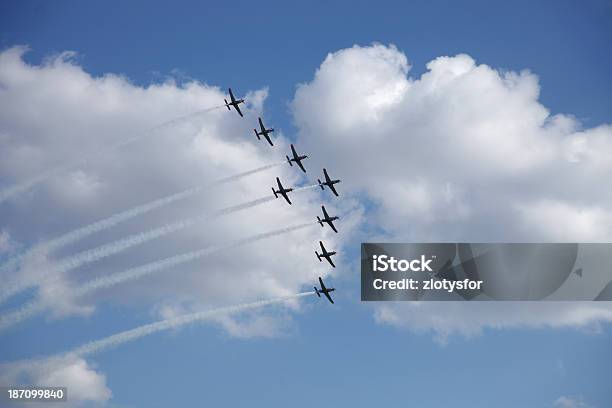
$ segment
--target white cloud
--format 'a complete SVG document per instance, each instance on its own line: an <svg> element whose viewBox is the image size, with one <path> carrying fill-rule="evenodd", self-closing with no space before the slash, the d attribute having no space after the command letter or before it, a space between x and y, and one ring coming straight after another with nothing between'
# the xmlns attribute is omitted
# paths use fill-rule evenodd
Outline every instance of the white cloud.
<svg viewBox="0 0 612 408"><path fill-rule="evenodd" d="M0 230L0 255L4 256L8 256L13 250L14 248L14 244L11 239L9 232L3 229L4 230Z"/></svg>
<svg viewBox="0 0 612 408"><path fill-rule="evenodd" d="M10 365L3 365L0 375L0 383L6 386L25 383L55 387L67 387L67 402L62 404L71 407L78 407L87 402L107 402L113 394L106 384L106 376L98 371L84 360L80 358L51 360L40 363L18 363Z"/></svg>
<svg viewBox="0 0 612 408"><path fill-rule="evenodd" d="M269 338L281 336L289 331L292 326L292 321L289 315L268 315L260 313L248 313L247 315L235 316L225 315L214 320L230 335L237 338L249 338L258 337Z"/></svg>
<svg viewBox="0 0 612 408"><path fill-rule="evenodd" d="M381 236L390 241L427 242L431 241L484 242L560 241L565 242L606 242L612 240L612 189L607 188L612 178L612 125L603 125L585 130L572 115L553 115L540 103L538 78L528 71L508 72L477 63L468 55L439 57L428 63L426 72L418 78L408 77L410 66L405 55L395 47L377 44L367 47L356 46L329 54L311 81L298 87L292 105L294 118L299 130L299 144L309 151L318 151L312 161L318 166L328 163L330 173L343 179L342 189L349 194L363 194L373 205L366 218L374 229L382 228ZM375 306L376 319L380 322L419 331L434 331L441 339L451 334L473 335L485 328L541 327L588 327L612 320L612 306L604 304L453 304L424 303L382 304Z"/></svg>
<svg viewBox="0 0 612 408"><path fill-rule="evenodd" d="M224 177L283 160L290 149L281 131L276 131L274 148L254 138L252 131L267 95L267 89L248 91L245 97L249 103L243 118L222 108L162 128L125 147L108 151L67 172L58 174L45 183L3 204L0 210L4 234L27 246L59 235L122 210L195 186L201 186ZM326 275L331 272L316 260L313 251L319 239L325 238L331 248L343 246L342 234L333 234L316 226L207 257L198 261L82 299L72 299L69 289L91 279L181 253L242 239L260 233L315 220L324 196L316 190L295 194L292 207L278 200L214 220L207 221L72 272L40 290L40 296L56 317L74 314L90 314L98 300L158 309L157 302L184 302L193 310L295 293L305 286L310 287L318 275ZM23 61L24 48L15 47L0 53L0 174L5 188L46 170L79 159L110 145L135 136L162 122L224 103L225 90L195 82L178 83L172 80L143 87L135 85L123 76L108 74L94 78L77 64L72 53L63 53L35 66ZM57 253L39 253L21 268L20 276L35 276L67 255L172 222L269 195L276 175L288 186L305 181L297 168L284 165L232 182L160 210L155 211L88 238ZM360 214L337 200L328 206L334 211L338 208ZM346 234L351 223L340 226ZM247 90L235 90L239 95Z"/></svg>
<svg viewBox="0 0 612 408"><path fill-rule="evenodd" d="M330 170L344 179L343 187L353 192L364 191L379 207L376 220L398 237L421 239L518 240L535 238L529 224L533 217L524 208L530 209L546 201L565 205L569 213L583 215L569 221L577 224L578 234L574 237L572 226L563 237L551 226L535 229L539 239L576 240L590 232L582 224L597 224L608 234L593 233L590 239L609 240L612 235L611 215L612 193L603 187L612 174L609 158L612 151L612 127L605 125L580 131L581 124L568 115L552 115L538 100L539 88L537 77L529 72L501 72L483 64L478 65L470 56L440 57L427 64L428 71L419 78L409 78L406 58L397 48L375 45L370 47L355 47L330 54L321 65L312 81L299 87L293 102L294 117L300 131L299 141L308 150L326 146L312 161L318 164L333 163ZM383 103L378 103L381 89L391 96ZM592 206L598 211L583 211Z"/></svg>
<svg viewBox="0 0 612 408"><path fill-rule="evenodd" d="M581 399L576 399L572 397L564 396L560 396L554 403L554 407L563 408L591 408L591 405L587 404Z"/></svg>
<svg viewBox="0 0 612 408"><path fill-rule="evenodd" d="M574 242L590 242L595 241L604 242L609 238L612 225L612 213L608 210L594 205L573 205L565 202L544 200L526 205L516 204L523 223L523 228L544 239L548 238L557 241L562 241L566 237L571 237Z"/></svg>
<svg viewBox="0 0 612 408"><path fill-rule="evenodd" d="M433 332L438 342L446 343L452 335L471 337L478 335L485 329L495 329L493 330L520 328L577 328L590 332L598 332L602 323L612 321L612 307L601 302L452 302L416 302L394 303L379 304L375 309L375 318L377 322L390 325L419 333Z"/></svg>

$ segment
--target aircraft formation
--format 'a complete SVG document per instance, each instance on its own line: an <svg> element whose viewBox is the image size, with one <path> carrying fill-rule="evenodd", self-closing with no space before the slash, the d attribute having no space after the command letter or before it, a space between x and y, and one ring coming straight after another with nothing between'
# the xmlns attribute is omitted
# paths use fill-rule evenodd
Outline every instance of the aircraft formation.
<svg viewBox="0 0 612 408"><path fill-rule="evenodd" d="M327 170L323 167L324 182L317 178L318 186L324 191L326 186L337 198L339 195L334 185L342 181L338 179L332 179L328 174ZM255 128L253 130L258 140L263 136L271 147L275 145L269 135L274 132L274 128L266 128L261 117L258 118L259 130ZM299 155L296 150L295 146L291 143L291 157L286 154L287 163L292 167L294 162L305 174L306 170L302 162L308 155ZM276 177L277 190L272 186L273 195L277 198L282 197L290 206L292 203L288 194L295 189L283 187L280 178ZM240 117L244 117L239 105L245 103L244 99L236 99L230 87L229 90L229 102L224 98L225 105L230 112L233 107ZM321 249L321 253L315 250L316 257L321 263L325 258L332 267L336 267L331 258L338 253L334 251L328 251L325 247L323 242L319 240L319 245ZM340 218L337 216L330 216L324 206L322 206L323 218L317 216L318 223L323 227L325 222L335 233L338 233L337 227L332 223ZM321 277L318 277L320 288L314 287L314 291L319 298L322 294L333 304L334 302L330 295L336 289L326 287Z"/></svg>

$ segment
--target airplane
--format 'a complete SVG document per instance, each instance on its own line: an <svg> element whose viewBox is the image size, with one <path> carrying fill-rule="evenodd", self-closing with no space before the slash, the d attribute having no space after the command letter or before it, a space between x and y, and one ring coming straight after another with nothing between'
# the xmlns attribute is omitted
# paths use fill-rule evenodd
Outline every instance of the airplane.
<svg viewBox="0 0 612 408"><path fill-rule="evenodd" d="M331 266L335 268L335 266L331 259L332 256L336 254L336 253L337 252L333 251L328 252L325 248L322 241L320 241L320 246L322 250L322 252L320 255L315 249L315 253L320 262L322 261L322 257L326 259L331 265Z"/></svg>
<svg viewBox="0 0 612 408"><path fill-rule="evenodd" d="M317 217L318 221L322 228L324 226L323 224L324 222L328 224L332 229L334 232L339 233L333 224L333 221L339 219L339 217L337 216L330 217L327 212L324 206L322 206L322 209L324 216L322 220L318 215Z"/></svg>
<svg viewBox="0 0 612 408"><path fill-rule="evenodd" d="M321 182L321 180L317 179L318 183L322 190L324 190L324 186L326 186L337 196L339 196L336 190L333 186L333 185L338 183L342 181L340 180L332 180L329 176L325 168L323 170L325 178L325 182Z"/></svg>
<svg viewBox="0 0 612 408"><path fill-rule="evenodd" d="M322 289L318 289L315 285L314 290L318 297L321 297L321 293L325 295L329 301L330 303L334 304L334 302L329 294L330 292L335 291L335 288L326 288L323 282L321 277L319 277L319 281L321 288Z"/></svg>
<svg viewBox="0 0 612 408"><path fill-rule="evenodd" d="M276 180L279 188L279 190L274 190L273 186L272 189L273 192L275 197L278 198L278 194L281 194L290 205L292 204L288 197L287 193L293 191L293 188L284 188L281 183L279 178L277 176Z"/></svg>
<svg viewBox="0 0 612 408"><path fill-rule="evenodd" d="M293 158L289 158L289 156L286 156L288 162L290 166L293 166L292 162L296 162L302 171L306 173L306 171L301 161L309 156L305 155L299 156L297 153L293 144L291 144L291 147Z"/></svg>
<svg viewBox="0 0 612 408"><path fill-rule="evenodd" d="M261 118L259 117L258 119L261 130L261 132L259 132L255 129L253 129L259 141L260 140L261 140L260 136L264 136L270 145L273 146L273 144L268 134L274 132L274 128L266 129L263 123Z"/></svg>
<svg viewBox="0 0 612 408"><path fill-rule="evenodd" d="M225 106L231 111L230 106L233 106L237 112L242 118L244 116L243 115L239 107L239 104L244 103L244 99L242 99L236 100L232 92L231 88L229 88L229 93L231 101L231 102L228 103L226 99L224 99L225 103Z"/></svg>

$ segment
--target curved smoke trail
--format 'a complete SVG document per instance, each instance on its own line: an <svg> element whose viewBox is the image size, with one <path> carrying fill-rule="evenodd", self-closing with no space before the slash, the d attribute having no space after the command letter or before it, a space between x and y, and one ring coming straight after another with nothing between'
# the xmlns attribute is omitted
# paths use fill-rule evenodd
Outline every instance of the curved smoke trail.
<svg viewBox="0 0 612 408"><path fill-rule="evenodd" d="M144 325L97 340L89 342L70 351L44 359L30 360L24 360L17 362L0 364L6 368L11 367L20 371L25 372L29 369L45 367L45 363L48 368L57 367L58 363L76 358L88 356L158 332L179 328L216 317L259 308L273 304L285 302L315 294L310 291L287 296L215 309L192 313Z"/></svg>
<svg viewBox="0 0 612 408"><path fill-rule="evenodd" d="M286 227L267 232L254 235L250 237L222 245L214 246L174 256L125 270L125 271L97 278L77 288L70 294L75 297L81 297L97 290L104 289L126 282L135 280L169 268L199 259L214 253L239 247L261 240L284 234L311 226L318 225L318 221ZM3 330L37 314L48 308L44 301L31 301L24 306L16 310L0 316L0 330Z"/></svg>
<svg viewBox="0 0 612 408"><path fill-rule="evenodd" d="M190 114L177 118L168 121L156 126L141 134L116 143L96 151L77 160L56 167L34 176L17 184L0 191L0 203L1 203L30 189L36 185L41 183L59 174L70 170L80 166L86 163L90 160L135 142L151 134L151 133L183 121L223 107L225 105L221 105L194 112Z"/></svg>
<svg viewBox="0 0 612 408"><path fill-rule="evenodd" d="M65 354L68 355L82 357L94 354L102 351L161 331L182 327L186 325L215 317L221 316L258 308L275 303L280 303L306 296L313 295L314 291L310 291L287 296L266 300L221 308L189 314L157 322L144 325L131 330L124 331L99 340L87 343Z"/></svg>
<svg viewBox="0 0 612 408"><path fill-rule="evenodd" d="M209 188L221 185L283 164L285 161L265 165L245 172L232 175L218 180L206 186L200 186L192 188L158 199L149 202L112 215L108 217L72 231L51 240L38 244L21 254L8 259L4 264L0 265L0 274L15 269L23 260L40 252L50 252L56 250L69 244L77 242L93 234L107 229L138 216L171 204L175 202L189 198ZM0 291L0 304L7 300L7 295Z"/></svg>
<svg viewBox="0 0 612 408"><path fill-rule="evenodd" d="M60 262L57 266L45 270L31 279L18 282L10 286L4 286L0 292L0 305L12 296L38 284L40 280L48 276L65 273L84 265L95 262L115 254L125 251L132 247L189 227L199 222L204 220L221 216L259 205L275 199L273 196L267 196L255 200L222 209L215 212L174 222L160 227L136 234L127 237L95 248L83 251Z"/></svg>

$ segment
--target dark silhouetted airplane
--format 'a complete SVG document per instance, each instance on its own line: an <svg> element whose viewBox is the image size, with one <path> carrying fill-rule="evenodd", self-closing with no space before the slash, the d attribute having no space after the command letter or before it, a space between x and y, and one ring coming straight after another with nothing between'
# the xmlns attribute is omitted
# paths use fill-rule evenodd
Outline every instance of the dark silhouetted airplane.
<svg viewBox="0 0 612 408"><path fill-rule="evenodd" d="M327 212L324 206L322 206L322 210L324 215L323 219L317 216L318 221L322 228L324 226L323 224L324 222L328 224L332 229L334 232L338 233L338 232L333 223L334 220L338 220L340 218L337 216L330 217Z"/></svg>
<svg viewBox="0 0 612 408"><path fill-rule="evenodd" d="M225 106L231 111L230 106L233 106L237 112L242 118L244 116L243 115L239 107L239 104L244 103L244 99L240 99L236 100L232 92L231 88L229 88L229 93L231 101L231 102L228 103L226 99L224 99L225 103Z"/></svg>
<svg viewBox="0 0 612 408"><path fill-rule="evenodd" d="M322 258L324 258L329 262L331 266L335 268L335 266L331 259L332 256L336 254L336 253L337 252L333 251L328 252L325 248L322 241L320 241L320 246L322 250L322 252L320 255L315 249L315 253L320 262L322 261Z"/></svg>
<svg viewBox="0 0 612 408"><path fill-rule="evenodd" d="M293 166L292 162L295 162L299 166L302 171L306 173L306 171L304 167L303 168L302 160L303 160L309 156L305 155L299 156L297 153L293 144L291 144L291 147L293 158L289 158L289 156L286 156L288 162L290 166Z"/></svg>
<svg viewBox="0 0 612 408"><path fill-rule="evenodd" d="M339 195L333 185L341 182L341 180L332 180L329 176L325 168L323 170L325 178L325 182L321 182L321 180L317 179L318 183L322 190L324 190L324 186L326 186L337 196Z"/></svg>
<svg viewBox="0 0 612 408"><path fill-rule="evenodd" d="M276 180L278 185L279 190L275 190L273 186L272 189L273 192L275 197L278 198L278 194L281 194L284 198L290 205L292 204L288 197L287 193L293 191L293 188L284 188L281 183L279 178L277 176Z"/></svg>
<svg viewBox="0 0 612 408"><path fill-rule="evenodd" d="M264 136L270 145L273 146L273 144L268 134L274 132L274 128L266 129L263 123L261 118L259 116L258 120L260 127L261 131L259 132L255 129L253 129L259 141L260 140L261 140L260 136Z"/></svg>
<svg viewBox="0 0 612 408"><path fill-rule="evenodd" d="M319 277L319 282L321 287L320 289L315 286L314 288L316 293L318 297L321 297L321 293L325 295L329 301L330 303L334 304L334 302L331 297L329 293L336 290L334 289L336 288L326 288L326 287L323 282L321 277Z"/></svg>

